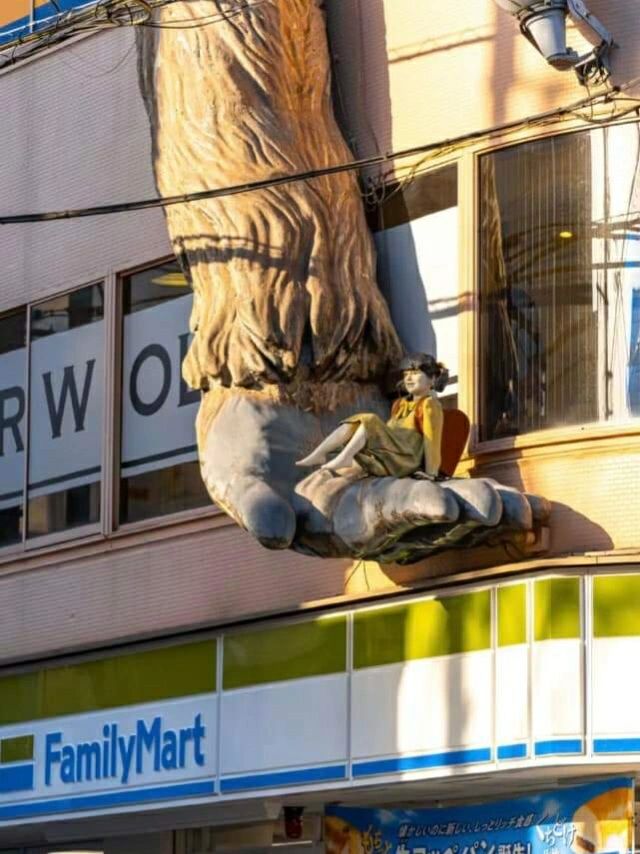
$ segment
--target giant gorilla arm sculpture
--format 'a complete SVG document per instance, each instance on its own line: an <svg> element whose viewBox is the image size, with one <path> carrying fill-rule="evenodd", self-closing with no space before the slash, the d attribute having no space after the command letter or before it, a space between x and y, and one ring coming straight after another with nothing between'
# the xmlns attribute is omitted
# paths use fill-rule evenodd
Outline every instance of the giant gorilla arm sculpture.
<svg viewBox="0 0 640 854"><path fill-rule="evenodd" d="M194 293L191 327L194 337L182 370L189 385L204 391L198 422L199 452L204 480L213 499L264 545L325 555L368 556L383 560L415 560L442 547L478 538L487 525L528 530L532 525L532 502L486 481L455 481L444 485L407 479L339 477L320 471L306 478L295 463L353 409L384 412L387 406L377 387L402 351L375 277L375 257L354 174L345 173L248 193L168 207L166 215L171 241L191 280ZM146 29L138 35L140 82L150 121L156 182L161 196L185 193L312 170L352 159L332 113L325 25L320 0L180 0L156 10L156 29ZM533 509L544 514L544 506L533 501Z"/></svg>

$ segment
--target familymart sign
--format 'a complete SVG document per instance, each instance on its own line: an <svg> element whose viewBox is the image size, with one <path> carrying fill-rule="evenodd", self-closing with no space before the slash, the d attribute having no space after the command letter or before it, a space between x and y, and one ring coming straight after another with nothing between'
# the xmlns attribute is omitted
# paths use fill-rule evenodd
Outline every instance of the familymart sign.
<svg viewBox="0 0 640 854"><path fill-rule="evenodd" d="M11 729L0 729L0 753L9 759L0 763L0 822L55 814L198 797L214 794L215 758L217 706L213 695L168 701L160 706L148 705L61 718Z"/></svg>
<svg viewBox="0 0 640 854"><path fill-rule="evenodd" d="M187 768L191 762L196 767L203 767L205 763L204 742L207 735L202 712L196 712L191 725L173 728L167 725L162 715L156 715L152 719L138 718L131 732L122 732L119 721L104 724L101 731L94 740L77 743L64 741L63 733L59 731L49 732L45 735L45 755L44 778L46 786L50 786L56 781L63 785L104 780L112 780L124 785L130 782L136 775L143 777L148 769L156 773Z"/></svg>

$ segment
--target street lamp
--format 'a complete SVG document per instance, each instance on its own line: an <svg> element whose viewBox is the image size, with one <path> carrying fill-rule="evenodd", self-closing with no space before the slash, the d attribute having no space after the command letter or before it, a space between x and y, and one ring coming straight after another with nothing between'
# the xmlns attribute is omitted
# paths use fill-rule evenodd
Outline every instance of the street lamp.
<svg viewBox="0 0 640 854"><path fill-rule="evenodd" d="M587 8L582 0L493 0L499 7L517 19L522 32L552 67L561 70L574 69L581 84L606 81L610 73L609 52L615 45L612 35ZM566 24L567 14L574 21L579 31L593 46L593 50L581 55L566 44Z"/></svg>

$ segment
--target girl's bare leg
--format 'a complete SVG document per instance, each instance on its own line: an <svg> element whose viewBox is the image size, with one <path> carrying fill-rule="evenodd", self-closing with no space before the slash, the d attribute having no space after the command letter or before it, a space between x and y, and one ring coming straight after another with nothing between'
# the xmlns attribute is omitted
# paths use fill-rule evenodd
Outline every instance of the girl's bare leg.
<svg viewBox="0 0 640 854"><path fill-rule="evenodd" d="M321 468L333 471L343 468L347 468L353 465L356 454L364 448L366 443L366 431L362 423L357 429L348 443L341 452L332 460L322 465Z"/></svg>
<svg viewBox="0 0 640 854"><path fill-rule="evenodd" d="M328 454L342 447L348 443L353 431L353 426L349 424L342 424L327 437L306 457L296 462L297 466L305 467L310 466L320 465L326 462Z"/></svg>

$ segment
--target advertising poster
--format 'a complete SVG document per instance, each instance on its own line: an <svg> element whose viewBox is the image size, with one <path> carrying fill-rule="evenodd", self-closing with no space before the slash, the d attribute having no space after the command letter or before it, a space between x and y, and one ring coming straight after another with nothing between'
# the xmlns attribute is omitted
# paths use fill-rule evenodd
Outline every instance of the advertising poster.
<svg viewBox="0 0 640 854"><path fill-rule="evenodd" d="M579 787L560 789L535 796L471 806L425 810L368 809L333 806L327 807L325 815L325 841L327 854L626 854L633 850L633 825L634 791L632 778L616 778Z"/></svg>

